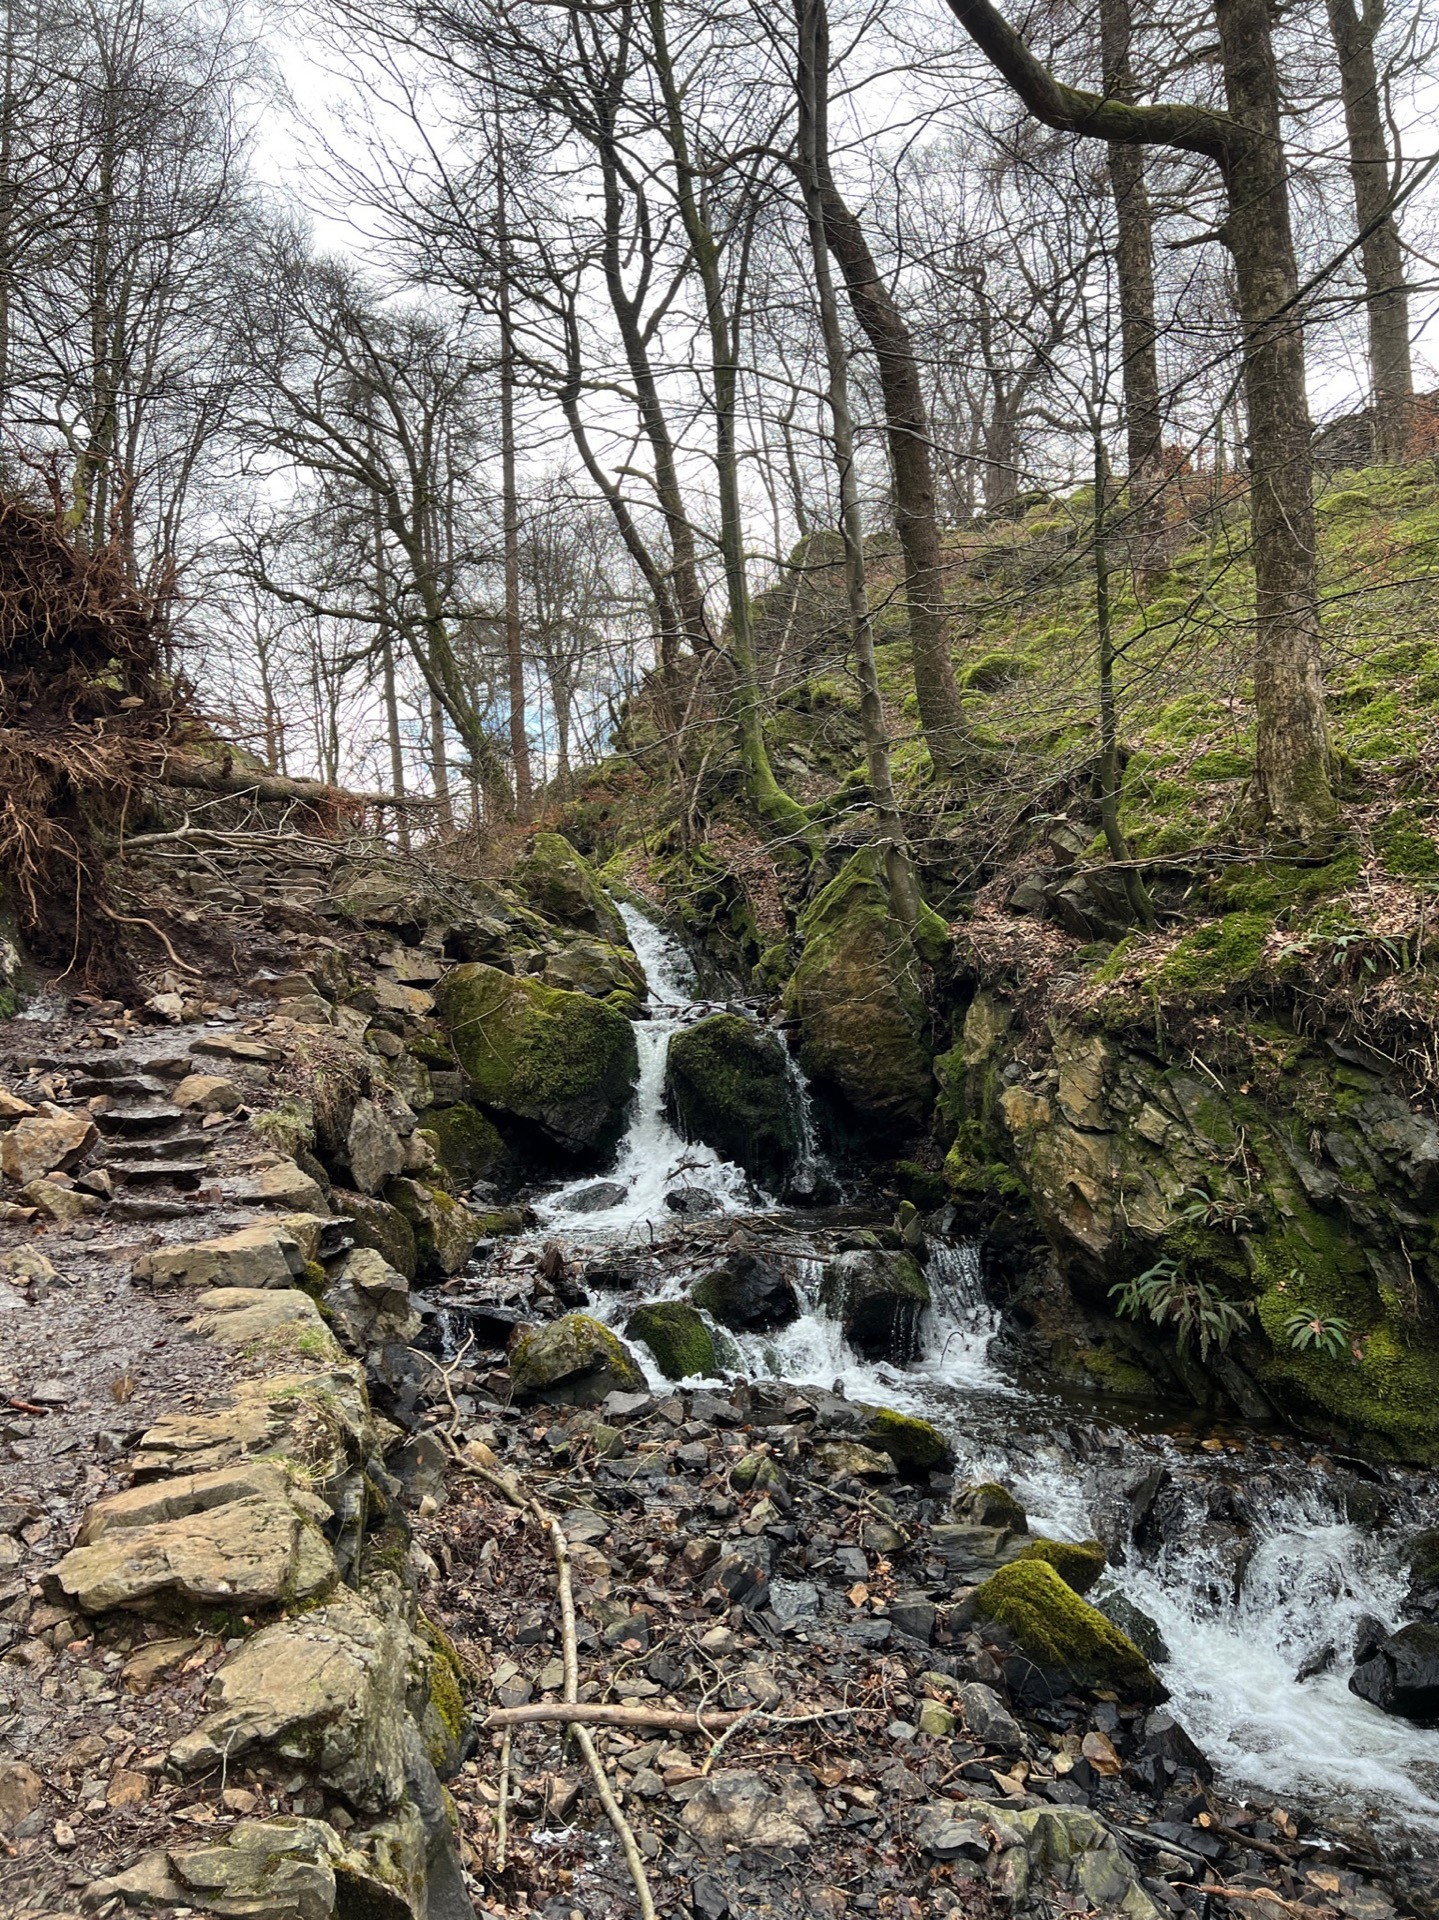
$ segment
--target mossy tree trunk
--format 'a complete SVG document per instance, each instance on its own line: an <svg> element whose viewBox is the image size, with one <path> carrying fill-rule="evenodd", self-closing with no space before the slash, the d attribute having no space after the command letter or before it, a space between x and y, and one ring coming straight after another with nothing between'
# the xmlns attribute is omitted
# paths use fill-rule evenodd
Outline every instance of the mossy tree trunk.
<svg viewBox="0 0 1439 1920"><path fill-rule="evenodd" d="M1251 515L1256 583L1255 699L1257 712L1256 825L1304 844L1332 836L1337 816L1318 642L1317 567L1304 350L1268 0L1217 0L1216 11L1228 112L1182 102L1139 105L1061 84L987 0L948 0L952 10L976 44L1037 118L1054 128L1129 146L1162 145L1203 155L1219 165L1227 192L1226 240L1234 260L1243 333L1244 382L1251 436Z"/></svg>

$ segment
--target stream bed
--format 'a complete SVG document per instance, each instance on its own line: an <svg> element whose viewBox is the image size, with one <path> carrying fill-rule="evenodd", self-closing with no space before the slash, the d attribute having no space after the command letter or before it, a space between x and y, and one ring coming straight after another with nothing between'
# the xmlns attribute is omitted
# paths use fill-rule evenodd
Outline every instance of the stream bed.
<svg viewBox="0 0 1439 1920"><path fill-rule="evenodd" d="M588 1285L590 1312L621 1330L638 1299L679 1298L737 1231L786 1270L801 1305L798 1317L774 1332L735 1334L744 1378L778 1380L921 1414L944 1430L956 1451L956 1481L1000 1480L1024 1503L1034 1532L1062 1539L1101 1538L1109 1554L1111 1585L1157 1627L1166 1655L1159 1667L1178 1716L1236 1794L1251 1786L1341 1825L1378 1828L1439 1863L1439 1734L1385 1714L1347 1689L1354 1643L1366 1618L1397 1626L1406 1579L1397 1552L1404 1537L1435 1522L1435 1503L1423 1477L1326 1452L1288 1433L1148 1420L1129 1403L1065 1399L1023 1375L1009 1350L1000 1314L983 1296L977 1248L929 1230L921 1254L933 1299L907 1364L862 1358L818 1300L825 1262L864 1226L858 1209L781 1207L706 1146L683 1140L664 1114L665 1055L673 1032L714 1008L697 997L693 973L679 944L631 907L622 909L651 990L648 1015L635 1022L641 1072L628 1129L613 1167L529 1195L539 1225L446 1291L440 1317L453 1336L479 1302L513 1298L543 1247L559 1247L571 1272L617 1274L629 1284ZM795 1188L832 1185L807 1122ZM637 1350L656 1390L671 1390L643 1347ZM682 1188L696 1212L679 1215L665 1199Z"/></svg>

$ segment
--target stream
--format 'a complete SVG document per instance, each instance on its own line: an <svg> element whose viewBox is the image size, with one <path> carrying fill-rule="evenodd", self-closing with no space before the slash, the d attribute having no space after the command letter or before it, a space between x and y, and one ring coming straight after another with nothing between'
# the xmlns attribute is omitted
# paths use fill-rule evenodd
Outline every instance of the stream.
<svg viewBox="0 0 1439 1920"><path fill-rule="evenodd" d="M931 1234L923 1257L934 1300L921 1325L918 1355L906 1366L863 1360L816 1301L826 1253L834 1238L831 1213L782 1208L705 1145L684 1141L664 1115L665 1054L674 1031L715 1008L697 999L694 974L679 944L631 906L621 909L651 989L648 1014L635 1022L641 1070L629 1125L597 1208L593 1173L530 1197L540 1228L502 1256L516 1267L552 1241L577 1265L602 1253L634 1255L643 1262L646 1297L681 1297L687 1282L713 1262L720 1239L742 1224L764 1232L766 1253L784 1265L803 1304L800 1317L777 1332L735 1335L748 1378L767 1376L921 1414L946 1431L957 1452L956 1480L1002 1480L1027 1507L1032 1531L1063 1539L1102 1538L1110 1556L1112 1586L1152 1619L1169 1653L1160 1668L1177 1714L1237 1794L1248 1784L1333 1818L1379 1825L1439 1857L1439 1735L1385 1714L1347 1690L1352 1646L1364 1615L1397 1626L1405 1580L1395 1550L1403 1536L1435 1521L1421 1478L1332 1456L1292 1435L1145 1418L1131 1403L1063 1400L1006 1363L1001 1316L983 1297L977 1247ZM589 1311L620 1328L636 1302L635 1292L595 1291ZM806 1137L796 1187L833 1181L816 1150L805 1097ZM703 1190L710 1212L679 1220L664 1199L677 1187ZM642 1347L636 1351L657 1390L671 1390Z"/></svg>

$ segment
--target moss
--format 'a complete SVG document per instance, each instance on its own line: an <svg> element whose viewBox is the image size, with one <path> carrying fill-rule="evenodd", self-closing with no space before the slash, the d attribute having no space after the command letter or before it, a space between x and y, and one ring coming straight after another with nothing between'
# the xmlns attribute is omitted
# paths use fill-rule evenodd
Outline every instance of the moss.
<svg viewBox="0 0 1439 1920"><path fill-rule="evenodd" d="M1269 915L1255 911L1226 914L1221 920L1204 925L1184 937L1161 964L1157 977L1160 986L1172 992L1220 995L1250 978L1259 966L1272 923Z"/></svg>
<svg viewBox="0 0 1439 1920"><path fill-rule="evenodd" d="M329 1284L329 1277L324 1267L320 1262L311 1260L305 1262L299 1283L302 1289L318 1302ZM325 1311L322 1304L321 1311Z"/></svg>
<svg viewBox="0 0 1439 1920"><path fill-rule="evenodd" d="M778 1191L799 1149L801 1130L798 1102L782 1040L775 1034L736 1014L715 1014L675 1034L669 1044L666 1068L666 1098L685 1137L701 1139L724 1158L744 1167L751 1176Z"/></svg>
<svg viewBox="0 0 1439 1920"><path fill-rule="evenodd" d="M582 993L566 992L476 962L453 969L437 988L437 1005L450 1030L453 1044L480 1102L538 1124L558 1146L574 1153L601 1154L617 1142L638 1073L637 1049L632 1024L609 1006Z"/></svg>
<svg viewBox="0 0 1439 1920"><path fill-rule="evenodd" d="M350 1233L357 1244L377 1251L408 1280L414 1280L417 1270L418 1253L414 1228L398 1207L386 1201L369 1196L349 1193L337 1196L344 1212L351 1216Z"/></svg>
<svg viewBox="0 0 1439 1920"><path fill-rule="evenodd" d="M1022 1534L1028 1532L1028 1519L1020 1502L1009 1489L997 1482L970 1483L956 1491L952 1504L955 1515L972 1524L1003 1529Z"/></svg>
<svg viewBox="0 0 1439 1920"><path fill-rule="evenodd" d="M1104 1573L1107 1563L1107 1555L1101 1543L1093 1540L1079 1543L1062 1542L1040 1537L1028 1542L1016 1557L1020 1561L1039 1560L1048 1564L1075 1593L1082 1595L1088 1593Z"/></svg>
<svg viewBox="0 0 1439 1920"><path fill-rule="evenodd" d="M1427 881L1439 878L1439 849L1431 825L1412 808L1398 808L1393 811L1374 836L1386 872L1396 878Z"/></svg>
<svg viewBox="0 0 1439 1920"><path fill-rule="evenodd" d="M643 1373L614 1331L587 1315L572 1312L551 1323L521 1332L510 1354L511 1381L517 1391L564 1403L599 1404L610 1390L643 1391L647 1384Z"/></svg>
<svg viewBox="0 0 1439 1920"><path fill-rule="evenodd" d="M1011 684L1034 673L1037 664L1025 655L1000 651L991 651L974 660L961 671L958 681L963 689L985 692Z"/></svg>
<svg viewBox="0 0 1439 1920"><path fill-rule="evenodd" d="M641 1304L630 1316L624 1328L627 1338L644 1342L662 1373L672 1381L694 1376L713 1377L720 1369L714 1336L699 1309L683 1301L656 1301Z"/></svg>
<svg viewBox="0 0 1439 1920"><path fill-rule="evenodd" d="M433 1743L440 1751L430 1751L431 1761L442 1775L451 1771L464 1737L468 1721L464 1695L464 1671L458 1652L448 1634L421 1610L416 1621L417 1630L430 1649L429 1704L443 1732L443 1739Z"/></svg>
<svg viewBox="0 0 1439 1920"><path fill-rule="evenodd" d="M552 920L583 930L619 947L629 943L623 920L597 880L588 863L562 835L552 832L536 833L514 874L515 885L529 902Z"/></svg>
<svg viewBox="0 0 1439 1920"><path fill-rule="evenodd" d="M317 1146L314 1108L310 1102L297 1099L286 1099L274 1108L253 1114L249 1123L251 1132L279 1152L292 1159L301 1151L313 1154Z"/></svg>
<svg viewBox="0 0 1439 1920"><path fill-rule="evenodd" d="M1008 1629L1017 1647L1041 1667L1086 1688L1117 1694L1121 1699L1158 1703L1169 1696L1141 1651L1101 1613L1077 1595L1046 1560L1017 1560L1001 1568L977 1589L971 1599L977 1617L994 1621Z"/></svg>
<svg viewBox="0 0 1439 1920"><path fill-rule="evenodd" d="M946 1197L946 1184L943 1176L910 1160L902 1160L894 1163L890 1171L890 1180L901 1196L922 1211L932 1211L943 1205Z"/></svg>
<svg viewBox="0 0 1439 1920"><path fill-rule="evenodd" d="M945 1470L953 1465L953 1450L940 1430L927 1421L886 1408L877 1408L870 1413L863 1434L864 1443L878 1452L888 1453L901 1473L910 1476L921 1477L935 1470Z"/></svg>
<svg viewBox="0 0 1439 1920"><path fill-rule="evenodd" d="M428 1109L424 1116L424 1129L434 1136L436 1152L441 1165L460 1188L468 1189L478 1181L493 1179L507 1168L509 1156L505 1143L494 1123L472 1105L461 1103L447 1107Z"/></svg>

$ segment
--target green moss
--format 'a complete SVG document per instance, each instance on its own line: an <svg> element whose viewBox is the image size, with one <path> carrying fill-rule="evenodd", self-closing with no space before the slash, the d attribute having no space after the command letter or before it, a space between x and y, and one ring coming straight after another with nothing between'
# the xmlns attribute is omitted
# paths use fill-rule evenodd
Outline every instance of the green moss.
<svg viewBox="0 0 1439 1920"><path fill-rule="evenodd" d="M292 1098L284 1100L274 1108L253 1114L249 1122L251 1132L279 1152L292 1159L301 1151L312 1154L316 1151L316 1134L314 1110L310 1102Z"/></svg>
<svg viewBox="0 0 1439 1920"><path fill-rule="evenodd" d="M506 1168L509 1158L505 1142L493 1122L471 1105L460 1103L448 1107L428 1109L424 1116L424 1129L434 1135L438 1160L458 1186L466 1190L478 1181L492 1179Z"/></svg>
<svg viewBox="0 0 1439 1920"><path fill-rule="evenodd" d="M986 692L1011 684L1032 674L1036 670L1035 663L1025 655L992 650L965 666L958 677L962 689Z"/></svg>
<svg viewBox="0 0 1439 1920"><path fill-rule="evenodd" d="M888 1453L902 1474L921 1477L935 1470L944 1470L953 1465L953 1450L940 1430L927 1421L886 1408L878 1408L871 1412L863 1432L864 1443L878 1452Z"/></svg>
<svg viewBox="0 0 1439 1920"><path fill-rule="evenodd" d="M684 1301L657 1301L641 1304L630 1316L624 1329L628 1338L643 1342L666 1378L678 1381L692 1376L713 1377L718 1373L720 1365L713 1333L699 1310Z"/></svg>
<svg viewBox="0 0 1439 1920"><path fill-rule="evenodd" d="M1385 871L1395 878L1427 881L1439 878L1439 848L1430 823L1412 808L1397 808L1375 833L1375 843L1381 855Z"/></svg>
<svg viewBox="0 0 1439 1920"><path fill-rule="evenodd" d="M552 832L535 833L526 854L513 873L515 884L532 905L553 920L596 935L615 946L628 945L628 936L621 916L600 885L588 863L562 835Z"/></svg>
<svg viewBox="0 0 1439 1920"><path fill-rule="evenodd" d="M1240 911L1203 926L1182 938L1158 969L1158 983L1174 993L1220 995L1249 979L1257 969L1273 922L1266 913Z"/></svg>
<svg viewBox="0 0 1439 1920"><path fill-rule="evenodd" d="M943 1176L910 1160L902 1160L894 1163L890 1171L890 1179L900 1195L922 1211L929 1212L943 1205L946 1197L946 1184Z"/></svg>
<svg viewBox="0 0 1439 1920"><path fill-rule="evenodd" d="M1047 1671L1063 1675L1082 1687L1116 1694L1122 1699L1156 1703L1166 1698L1168 1693L1139 1649L1103 1615L1076 1594L1044 1559L1017 1560L1001 1568L977 1589L971 1599L977 1617L992 1620L1008 1629L1019 1649Z"/></svg>
<svg viewBox="0 0 1439 1920"><path fill-rule="evenodd" d="M1030 1541L1015 1558L1019 1560L1040 1560L1049 1565L1076 1594L1085 1595L1099 1580L1107 1565L1107 1555L1102 1544L1094 1540L1078 1543L1056 1541L1041 1537Z"/></svg>
<svg viewBox="0 0 1439 1920"><path fill-rule="evenodd" d="M801 1129L798 1103L782 1041L775 1034L738 1015L717 1013L675 1034L669 1044L666 1068L666 1098L685 1137L701 1139L724 1158L744 1167L753 1178L779 1191L799 1149Z"/></svg>

